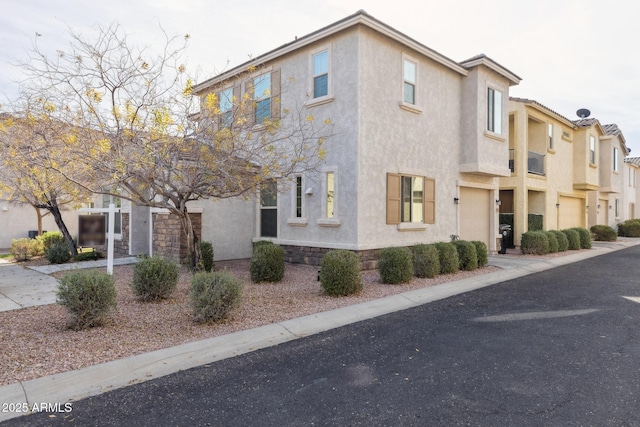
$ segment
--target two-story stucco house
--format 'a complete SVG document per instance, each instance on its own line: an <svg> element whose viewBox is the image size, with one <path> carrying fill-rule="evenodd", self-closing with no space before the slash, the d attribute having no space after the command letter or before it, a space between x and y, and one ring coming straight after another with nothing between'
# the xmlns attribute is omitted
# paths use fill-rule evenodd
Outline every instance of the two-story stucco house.
<svg viewBox="0 0 640 427"><path fill-rule="evenodd" d="M465 240L482 240L492 251L496 249L498 222L499 177L508 176L508 109L509 87L519 83L519 77L483 54L462 62L455 62L360 10L355 14L289 43L195 86L194 92L202 97L215 92L221 99L224 91L241 96L267 81L270 90L258 92L272 97L271 110L257 109L262 114L280 114L273 109L303 106L312 116L332 119L335 135L328 141L326 157L319 173L302 174L283 192L274 197L257 196L252 200L201 202L198 206L202 211L202 239L213 241L217 258L250 256L252 239L270 239L285 247L290 261L317 263L324 251L336 247L360 252L363 260L375 259L377 250L389 246L407 246L422 242L448 241L454 234ZM256 70L249 80L245 79L247 69Z"/></svg>

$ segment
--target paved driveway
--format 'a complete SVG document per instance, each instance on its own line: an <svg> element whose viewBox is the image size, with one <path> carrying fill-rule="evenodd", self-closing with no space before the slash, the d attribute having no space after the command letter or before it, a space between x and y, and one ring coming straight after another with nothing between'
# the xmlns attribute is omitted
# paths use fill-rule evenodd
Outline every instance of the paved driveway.
<svg viewBox="0 0 640 427"><path fill-rule="evenodd" d="M22 308L30 306L50 304L57 302L55 294L58 285L58 281L54 277L26 268L19 264L8 263L0 258L0 311L4 311Z"/></svg>

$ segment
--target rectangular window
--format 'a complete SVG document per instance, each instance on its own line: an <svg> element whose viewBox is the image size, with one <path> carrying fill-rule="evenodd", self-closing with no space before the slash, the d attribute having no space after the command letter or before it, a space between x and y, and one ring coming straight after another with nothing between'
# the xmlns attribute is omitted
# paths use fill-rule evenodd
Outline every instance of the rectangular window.
<svg viewBox="0 0 640 427"><path fill-rule="evenodd" d="M420 223L431 224L435 223L435 180L429 178L417 176L406 176L395 174L387 174L387 224L414 223Z"/></svg>
<svg viewBox="0 0 640 427"><path fill-rule="evenodd" d="M631 187L635 187L635 169L630 167L628 168L629 172L629 186Z"/></svg>
<svg viewBox="0 0 640 427"><path fill-rule="evenodd" d="M113 203L116 209L122 208L122 199L118 197L106 194L103 194L103 208L109 208L109 205ZM116 211L114 221L114 234L119 235L122 233L122 214L120 211ZM109 228L108 213L103 213L107 217L106 222L106 230L108 234Z"/></svg>
<svg viewBox="0 0 640 427"><path fill-rule="evenodd" d="M589 159L590 163L595 165L596 164L595 159L596 161L595 149L596 151L595 138L596 137L590 136L589 143Z"/></svg>
<svg viewBox="0 0 640 427"><path fill-rule="evenodd" d="M619 171L618 154L619 151L618 148L613 148L613 171L617 172Z"/></svg>
<svg viewBox="0 0 640 427"><path fill-rule="evenodd" d="M403 101L410 104L416 104L416 100L417 64L414 62L405 59L403 62Z"/></svg>
<svg viewBox="0 0 640 427"><path fill-rule="evenodd" d="M220 128L230 128L232 123L233 117L233 89L229 88L220 92L219 97L220 121Z"/></svg>
<svg viewBox="0 0 640 427"><path fill-rule="evenodd" d="M327 213L326 211L327 218L334 218L335 214L335 176L334 172L328 172L326 175L326 184L327 192L326 196L327 204Z"/></svg>
<svg viewBox="0 0 640 427"><path fill-rule="evenodd" d="M267 180L260 190L260 227L261 231L260 235L263 237L277 237L277 221L278 217L277 204L277 184L276 180Z"/></svg>
<svg viewBox="0 0 640 427"><path fill-rule="evenodd" d="M258 77L253 80L253 84L255 107L255 123L259 124L271 119L271 74L267 73Z"/></svg>
<svg viewBox="0 0 640 427"><path fill-rule="evenodd" d="M615 217L618 218L619 218L619 214L620 202L619 204L620 200L619 199L615 199Z"/></svg>
<svg viewBox="0 0 640 427"><path fill-rule="evenodd" d="M295 218L302 218L302 210L303 196L302 179L301 175L296 177L295 200Z"/></svg>
<svg viewBox="0 0 640 427"><path fill-rule="evenodd" d="M554 147L553 142L553 124L549 123L548 126L548 148L552 151Z"/></svg>
<svg viewBox="0 0 640 427"><path fill-rule="evenodd" d="M492 132L499 134L502 134L502 93L498 91L488 87L488 100L487 104L488 116L488 125L487 129Z"/></svg>
<svg viewBox="0 0 640 427"><path fill-rule="evenodd" d="M329 54L328 49L317 54L313 55L313 97L317 98L328 95L329 65Z"/></svg>

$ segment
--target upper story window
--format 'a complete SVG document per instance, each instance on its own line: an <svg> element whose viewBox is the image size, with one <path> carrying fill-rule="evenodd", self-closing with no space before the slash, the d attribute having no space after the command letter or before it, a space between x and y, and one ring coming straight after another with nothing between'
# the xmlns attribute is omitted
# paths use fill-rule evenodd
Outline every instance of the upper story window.
<svg viewBox="0 0 640 427"><path fill-rule="evenodd" d="M619 165L618 152L619 152L618 148L613 147L613 171L618 172L619 170Z"/></svg>
<svg viewBox="0 0 640 427"><path fill-rule="evenodd" d="M314 54L312 59L313 67L313 98L317 98L327 96L329 92L329 50L324 50L324 51Z"/></svg>
<svg viewBox="0 0 640 427"><path fill-rule="evenodd" d="M554 124L550 123L548 125L548 147L551 151L552 150L554 149L553 132L553 125Z"/></svg>
<svg viewBox="0 0 640 427"><path fill-rule="evenodd" d="M407 103L415 105L416 103L416 95L417 73L417 64L410 60L404 58L403 65L403 101Z"/></svg>
<svg viewBox="0 0 640 427"><path fill-rule="evenodd" d="M253 85L255 106L255 123L261 124L265 120L271 120L271 74L267 73L255 78L253 81Z"/></svg>
<svg viewBox="0 0 640 427"><path fill-rule="evenodd" d="M635 169L631 167L628 168L629 172L629 186L631 187L635 187Z"/></svg>
<svg viewBox="0 0 640 427"><path fill-rule="evenodd" d="M595 137L590 135L589 140L589 160L591 164L595 165L596 163L596 150Z"/></svg>
<svg viewBox="0 0 640 427"><path fill-rule="evenodd" d="M233 89L229 88L220 92L219 97L220 121L220 128L230 128L233 120Z"/></svg>
<svg viewBox="0 0 640 427"><path fill-rule="evenodd" d="M488 87L487 107L488 115L488 122L487 126L487 130L498 134L502 134L502 93L498 91Z"/></svg>

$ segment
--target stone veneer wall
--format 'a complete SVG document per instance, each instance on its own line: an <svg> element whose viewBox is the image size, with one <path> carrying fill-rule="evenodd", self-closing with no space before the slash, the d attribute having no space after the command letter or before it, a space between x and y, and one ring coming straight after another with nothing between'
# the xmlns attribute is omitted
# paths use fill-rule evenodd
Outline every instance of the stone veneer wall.
<svg viewBox="0 0 640 427"><path fill-rule="evenodd" d="M300 264L304 264L317 266L321 265L321 261L324 254L332 249L324 248L300 246L282 245L284 252L284 258L285 262ZM380 255L380 249L372 249L374 250L353 251L360 257L360 269L363 270L377 269Z"/></svg>
<svg viewBox="0 0 640 427"><path fill-rule="evenodd" d="M178 261L184 262L188 255L187 248L186 237L182 231L182 227L179 219L176 215L168 214L152 213L153 229L153 235L152 239L153 245L153 254ZM198 239L201 239L202 217L199 212L190 214Z"/></svg>
<svg viewBox="0 0 640 427"><path fill-rule="evenodd" d="M120 240L116 239L114 242L114 255L128 256L129 252L129 213L122 213L121 219L122 239ZM96 246L95 249L102 252L106 258L107 250L107 246L106 244L102 246Z"/></svg>

